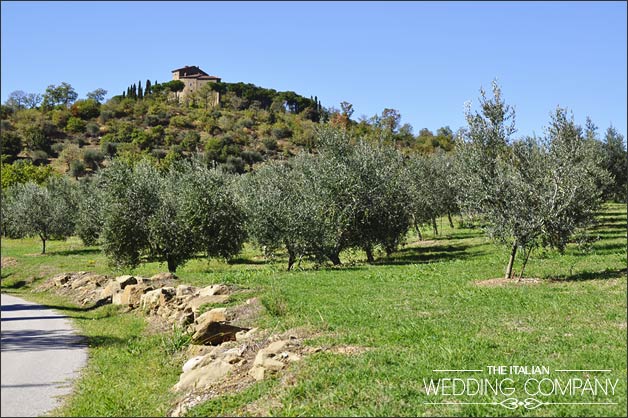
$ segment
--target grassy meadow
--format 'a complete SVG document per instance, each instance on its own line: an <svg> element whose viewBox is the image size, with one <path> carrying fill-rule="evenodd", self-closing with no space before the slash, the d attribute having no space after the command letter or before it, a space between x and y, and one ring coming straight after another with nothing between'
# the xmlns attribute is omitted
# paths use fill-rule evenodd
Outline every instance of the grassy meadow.
<svg viewBox="0 0 628 418"><path fill-rule="evenodd" d="M586 251L571 243L563 256L552 250L536 250L531 256L524 276L541 279L536 283L478 286L476 281L502 277L510 249L490 242L478 229L450 228L444 218L437 237L425 228L423 242L410 233L406 245L387 260L381 253L373 265L366 264L363 252L343 252L341 267L316 266L305 261L293 271L285 271L286 259L264 260L257 249L247 244L240 257L228 263L197 258L177 270L182 283L201 285L230 282L261 298L266 310L259 321L260 327L281 331L296 328L305 329L313 336L306 342L315 347L353 346L356 352L350 355L324 350L294 364L280 376L254 385L238 393L215 398L190 410L189 415L484 416L626 416L626 283L626 205L606 204L590 234L600 238ZM31 292L41 280L63 271L90 271L114 275L122 272L113 271L97 247L84 247L78 238L47 242L47 255L40 255L41 243L37 238L17 240L2 239L2 257L12 259L2 269L2 291L60 308L71 317L90 342L90 360L72 395L55 414L70 416L157 416L166 414L176 396L168 389L177 382L183 361L184 337L176 333L167 335L150 333L145 320L136 313L124 313L110 305L91 310L80 309L54 295ZM424 380L452 377L496 378L485 371L491 365L547 366L553 371L547 378L607 378L620 380L613 395L537 396L541 401L555 403L532 409L510 409L490 403L503 401L508 396L434 396L426 394ZM145 277L166 270L166 266L148 262L131 272ZM482 373L463 375L436 371L482 368ZM542 378L547 376L508 375L519 389L528 377ZM553 372L557 369L576 370L603 369L611 372ZM564 404L607 402L603 405ZM513 397L528 398L519 390ZM517 274L522 266L519 259L515 266Z"/></svg>

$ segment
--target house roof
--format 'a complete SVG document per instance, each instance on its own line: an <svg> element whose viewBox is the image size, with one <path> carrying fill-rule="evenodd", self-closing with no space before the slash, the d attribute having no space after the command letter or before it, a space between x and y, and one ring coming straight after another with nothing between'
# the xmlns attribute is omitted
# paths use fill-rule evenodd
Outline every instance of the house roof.
<svg viewBox="0 0 628 418"><path fill-rule="evenodd" d="M202 70L197 66L186 66L178 69L172 70L172 73L179 73L179 78L193 78L201 80L221 80L221 77L213 76L208 74Z"/></svg>
<svg viewBox="0 0 628 418"><path fill-rule="evenodd" d="M187 66L177 69L171 71L174 72L182 72L186 74L196 74L209 75L206 73L197 66Z"/></svg>

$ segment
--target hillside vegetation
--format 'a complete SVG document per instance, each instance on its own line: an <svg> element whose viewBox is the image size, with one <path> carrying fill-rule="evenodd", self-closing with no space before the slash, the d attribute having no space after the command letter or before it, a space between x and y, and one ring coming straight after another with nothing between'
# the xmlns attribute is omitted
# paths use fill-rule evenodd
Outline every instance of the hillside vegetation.
<svg viewBox="0 0 628 418"><path fill-rule="evenodd" d="M430 152L440 148L450 151L453 147L453 132L447 127L439 129L436 135L424 128L416 137L409 125L400 125L401 114L393 109L386 109L380 114L357 122L350 119L353 113L351 104L343 102L340 109L323 107L317 98L305 98L293 92L280 92L243 83L210 83L190 96L179 100L177 81L152 85L147 81L148 90L132 85L127 91L104 102L105 90L99 88L81 100L69 83L49 87L43 95L15 91L2 107L2 152L7 163L16 159L32 161L36 165L52 165L57 173L67 172L74 177L81 177L106 164L105 158L117 156L129 159L148 157L165 164L191 154L200 154L209 161L238 173L251 170L254 164L265 160L286 158L302 150L315 148L315 132L318 126L326 124L353 128L362 136L398 144L403 149ZM218 106L213 106L208 98L219 91L221 99Z"/></svg>

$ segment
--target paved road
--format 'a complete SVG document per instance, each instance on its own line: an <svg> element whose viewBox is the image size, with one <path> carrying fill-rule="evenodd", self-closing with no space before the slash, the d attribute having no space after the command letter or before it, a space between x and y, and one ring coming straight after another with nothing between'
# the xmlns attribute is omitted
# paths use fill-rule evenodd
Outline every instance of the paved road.
<svg viewBox="0 0 628 418"><path fill-rule="evenodd" d="M59 405L59 396L70 393L71 389L69 381L77 376L78 372L87 361L87 351L81 337L75 334L70 322L66 317L42 306L12 296L1 294L1 416L40 416Z"/></svg>

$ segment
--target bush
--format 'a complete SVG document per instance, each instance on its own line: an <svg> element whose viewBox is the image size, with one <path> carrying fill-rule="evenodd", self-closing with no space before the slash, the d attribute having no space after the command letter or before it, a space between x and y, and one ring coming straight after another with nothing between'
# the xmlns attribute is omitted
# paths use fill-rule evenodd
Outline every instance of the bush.
<svg viewBox="0 0 628 418"><path fill-rule="evenodd" d="M292 136L292 132L290 128L287 126L283 124L279 124L274 126L271 130L271 133L274 138L279 139L284 139L289 138Z"/></svg>
<svg viewBox="0 0 628 418"><path fill-rule="evenodd" d="M34 165L39 166L48 164L48 155L45 151L41 150L35 150L30 152L30 158Z"/></svg>
<svg viewBox="0 0 628 418"><path fill-rule="evenodd" d="M83 159L85 166L94 171L100 167L100 165L104 159L104 154L100 151L93 149L85 149L83 153Z"/></svg>
<svg viewBox="0 0 628 418"><path fill-rule="evenodd" d="M100 128L98 124L93 122L90 122L86 124L85 131L90 137L96 137L98 136L100 132Z"/></svg>
<svg viewBox="0 0 628 418"><path fill-rule="evenodd" d="M277 141L273 138L264 138L262 141L263 144L268 151L273 151L277 150L278 146Z"/></svg>
<svg viewBox="0 0 628 418"><path fill-rule="evenodd" d="M35 166L29 161L19 160L11 164L3 163L0 165L1 173L0 177L3 191L7 190L8 188L19 184L31 182L40 185L44 184L53 174L53 169L49 166Z"/></svg>
<svg viewBox="0 0 628 418"><path fill-rule="evenodd" d="M85 120L98 117L100 114L100 104L96 100L92 99L87 99L85 100L79 100L73 104L71 108L71 112L73 116L78 117Z"/></svg>
<svg viewBox="0 0 628 418"><path fill-rule="evenodd" d="M61 143L54 143L51 148L53 153L53 155L59 156L59 154L61 154L65 147L65 144Z"/></svg>
<svg viewBox="0 0 628 418"><path fill-rule="evenodd" d="M74 160L70 162L69 168L70 175L78 179L78 177L84 176L86 173L86 167L84 163L82 161L78 160Z"/></svg>
<svg viewBox="0 0 628 418"><path fill-rule="evenodd" d="M86 126L85 122L81 119L77 117L70 117L67 122L66 127L66 128L68 132L77 133L81 133L85 131Z"/></svg>
<svg viewBox="0 0 628 418"><path fill-rule="evenodd" d="M0 135L0 139L1 155L5 155L9 157L9 162L14 160L17 156L22 150L22 142L20 137L17 133L8 130L2 129Z"/></svg>

